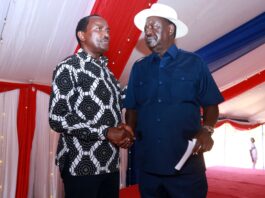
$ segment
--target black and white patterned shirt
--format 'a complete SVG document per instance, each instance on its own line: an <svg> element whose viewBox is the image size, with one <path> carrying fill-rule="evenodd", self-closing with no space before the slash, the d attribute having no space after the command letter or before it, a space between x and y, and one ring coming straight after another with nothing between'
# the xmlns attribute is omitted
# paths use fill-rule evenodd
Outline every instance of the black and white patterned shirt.
<svg viewBox="0 0 265 198"><path fill-rule="evenodd" d="M52 89L50 98L49 111L49 121L51 128L55 131L60 133L58 144L56 159L56 164L59 166L61 173L66 167L69 171L72 176L96 175L106 173L114 172L119 170L119 155L118 148L106 140L106 133L109 127L116 127L121 121L121 90L118 82L107 67L107 58L102 56L97 60L86 53L83 49L79 49L79 51L59 64L56 68L53 75Z"/></svg>

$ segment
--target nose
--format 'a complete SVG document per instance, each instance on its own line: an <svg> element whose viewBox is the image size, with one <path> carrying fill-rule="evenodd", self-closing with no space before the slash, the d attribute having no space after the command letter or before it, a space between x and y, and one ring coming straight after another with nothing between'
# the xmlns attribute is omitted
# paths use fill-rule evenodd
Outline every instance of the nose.
<svg viewBox="0 0 265 198"><path fill-rule="evenodd" d="M104 38L107 39L109 39L110 35L109 36L109 31L104 31L103 35L104 33Z"/></svg>
<svg viewBox="0 0 265 198"><path fill-rule="evenodd" d="M152 28L150 26L146 26L145 29L144 33L145 33L146 36L152 35Z"/></svg>

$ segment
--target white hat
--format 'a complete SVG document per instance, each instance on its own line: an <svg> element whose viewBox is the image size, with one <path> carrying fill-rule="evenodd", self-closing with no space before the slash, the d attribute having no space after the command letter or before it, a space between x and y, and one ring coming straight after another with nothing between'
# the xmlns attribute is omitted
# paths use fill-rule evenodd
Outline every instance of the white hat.
<svg viewBox="0 0 265 198"><path fill-rule="evenodd" d="M166 5L157 3L154 3L149 9L145 9L136 14L136 15L134 18L134 23L139 30L144 31L145 23L146 23L146 19L151 16L156 16L161 17L167 19L176 25L177 28L176 33L176 37L174 38L179 38L185 36L188 32L188 28L182 21L178 20L178 19L176 11L172 8Z"/></svg>

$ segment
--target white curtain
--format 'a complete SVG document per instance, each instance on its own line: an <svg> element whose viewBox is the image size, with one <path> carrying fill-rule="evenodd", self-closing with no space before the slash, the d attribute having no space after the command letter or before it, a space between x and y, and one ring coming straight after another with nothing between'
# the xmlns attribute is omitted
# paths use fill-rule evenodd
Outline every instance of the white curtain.
<svg viewBox="0 0 265 198"><path fill-rule="evenodd" d="M211 151L204 154L207 167L216 166L225 166L232 167L247 168L252 169L252 163L249 150L250 148L250 138L254 137L256 141L255 143L257 150L258 154L258 158L256 166L256 169L265 169L265 137L264 124L258 127L253 129L244 131L238 130L232 126L230 124L226 123L216 129L213 135L214 143L213 149Z"/></svg>
<svg viewBox="0 0 265 198"><path fill-rule="evenodd" d="M57 146L58 137L58 133L52 131L49 126L48 121L48 111L49 95L39 91L37 93L36 118L36 124L31 154L30 171L30 178L29 185L28 198L58 198L63 197L63 187L58 168L54 163L55 159L55 155Z"/></svg>
<svg viewBox="0 0 265 198"><path fill-rule="evenodd" d="M120 148L120 189L126 187L126 176L128 165L128 149L126 149ZM122 120L125 124L125 112L126 112L124 108L122 111Z"/></svg>
<svg viewBox="0 0 265 198"><path fill-rule="evenodd" d="M19 90L11 91L0 93L0 198L14 198L16 193L17 172L18 160L18 147L17 124L17 110L18 106Z"/></svg>
<svg viewBox="0 0 265 198"><path fill-rule="evenodd" d="M120 189L126 187L126 176L128 165L128 150L126 149L122 149L121 147L120 152Z"/></svg>

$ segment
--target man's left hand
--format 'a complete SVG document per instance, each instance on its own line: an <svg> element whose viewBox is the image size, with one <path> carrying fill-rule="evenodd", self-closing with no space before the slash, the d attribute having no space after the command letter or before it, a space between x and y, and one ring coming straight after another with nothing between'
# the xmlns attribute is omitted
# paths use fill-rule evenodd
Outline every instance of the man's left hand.
<svg viewBox="0 0 265 198"><path fill-rule="evenodd" d="M211 132L210 134L206 129L202 128L200 131L195 137L197 139L196 144L193 150L193 154L204 153L202 152L210 151L212 149L214 142L211 136Z"/></svg>

